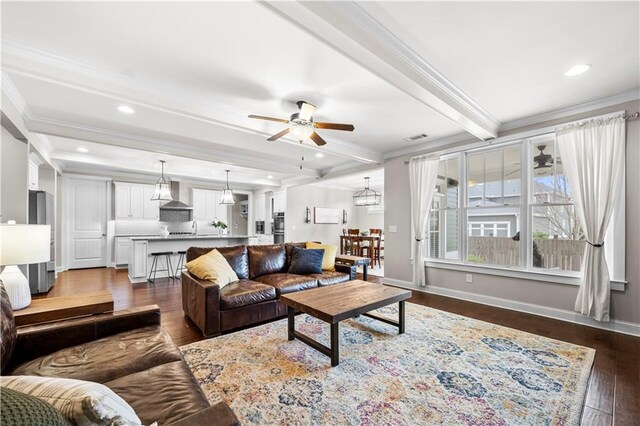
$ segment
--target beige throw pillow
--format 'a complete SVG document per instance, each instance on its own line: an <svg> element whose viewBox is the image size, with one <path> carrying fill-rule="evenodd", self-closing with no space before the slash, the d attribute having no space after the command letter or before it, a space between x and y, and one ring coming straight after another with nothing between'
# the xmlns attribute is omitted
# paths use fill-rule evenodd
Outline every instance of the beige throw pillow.
<svg viewBox="0 0 640 426"><path fill-rule="evenodd" d="M232 282L238 281L237 275L222 254L218 250L214 249L210 251L210 252L195 259L185 265L188 271L192 274L201 279L210 281L216 284L221 288Z"/></svg>
<svg viewBox="0 0 640 426"><path fill-rule="evenodd" d="M2 376L0 380L0 385L38 398L50 404L68 420L73 424L78 426L101 425L111 425L118 426L130 425L134 426L141 425L141 422L132 408L120 397L107 387L98 383L72 379L31 376Z"/></svg>

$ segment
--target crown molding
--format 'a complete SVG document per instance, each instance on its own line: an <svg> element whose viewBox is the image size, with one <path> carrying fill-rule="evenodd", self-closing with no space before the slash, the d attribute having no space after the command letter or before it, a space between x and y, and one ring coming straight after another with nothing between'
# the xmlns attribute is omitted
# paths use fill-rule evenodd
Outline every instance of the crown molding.
<svg viewBox="0 0 640 426"><path fill-rule="evenodd" d="M2 90L8 98L13 104L17 110L24 118L25 114L30 113L29 109L24 99L15 86L13 82L10 78L7 73L3 71L1 74L1 82Z"/></svg>
<svg viewBox="0 0 640 426"><path fill-rule="evenodd" d="M529 126L566 118L579 114L582 114L640 99L640 88L627 92L561 109L547 112L503 123L501 129L501 133ZM397 150L390 151L382 155L385 161L405 155L435 151L439 149L451 148L471 144L475 144L477 141L469 137L469 134L458 134L431 141ZM497 138L503 138L500 134Z"/></svg>
<svg viewBox="0 0 640 426"><path fill-rule="evenodd" d="M503 132L549 121L560 119L579 114L624 103L629 101L640 100L640 87L629 91L616 95L592 101L561 109L551 111L510 121L503 124L500 131Z"/></svg>
<svg viewBox="0 0 640 426"><path fill-rule="evenodd" d="M274 172L297 174L295 175L319 176L319 171L314 169L306 169L300 170L297 165L289 165L282 161L268 159L263 156L248 155L230 152L223 146L204 141L199 141L183 137L179 142L175 139L167 140L96 127L39 117L32 117L27 124L30 131L43 134L128 148L173 155L181 157L209 161ZM203 142L207 142L207 147L201 146Z"/></svg>
<svg viewBox="0 0 640 426"><path fill-rule="evenodd" d="M248 113L205 97L185 93L160 82L127 76L110 69L97 66L32 48L11 40L3 40L3 68L9 72L52 84L91 94L110 98L121 102L191 119L249 134L266 138L272 135L237 123L246 119ZM323 148L323 152L356 161L370 163L378 163L383 160L380 152L348 142L333 139L329 136L324 138L329 144ZM300 145L296 139L284 136L280 141L315 152L319 150L311 145Z"/></svg>
<svg viewBox="0 0 640 426"><path fill-rule="evenodd" d="M483 140L496 137L501 123L482 108L400 39L358 4L352 1L336 2L295 2L261 1L263 5L367 69L414 98L430 107L468 132Z"/></svg>

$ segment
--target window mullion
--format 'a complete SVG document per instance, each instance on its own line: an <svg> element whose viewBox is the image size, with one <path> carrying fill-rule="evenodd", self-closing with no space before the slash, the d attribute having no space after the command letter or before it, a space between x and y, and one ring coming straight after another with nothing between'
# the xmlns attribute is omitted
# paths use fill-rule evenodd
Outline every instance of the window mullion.
<svg viewBox="0 0 640 426"><path fill-rule="evenodd" d="M531 195L532 169L531 158L530 140L524 140L521 146L521 192L520 215L520 248L521 252L520 265L524 270L529 270L532 265L532 218Z"/></svg>
<svg viewBox="0 0 640 426"><path fill-rule="evenodd" d="M467 240L468 236L467 221L467 186L468 182L467 171L467 154L464 153L460 155L459 161L460 191L459 189L458 212L458 240L459 260L464 263L467 259Z"/></svg>

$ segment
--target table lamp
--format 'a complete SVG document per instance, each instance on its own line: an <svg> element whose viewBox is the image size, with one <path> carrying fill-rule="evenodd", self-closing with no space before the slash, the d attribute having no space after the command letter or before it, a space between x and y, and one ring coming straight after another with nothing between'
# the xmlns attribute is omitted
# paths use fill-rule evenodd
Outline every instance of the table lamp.
<svg viewBox="0 0 640 426"><path fill-rule="evenodd" d="M16 265L46 262L51 260L50 244L51 238L51 225L34 225L16 224L13 220L7 224L0 224L0 265L5 267L0 276L8 295L13 310L17 310L27 307L31 302L31 294L28 280Z"/></svg>

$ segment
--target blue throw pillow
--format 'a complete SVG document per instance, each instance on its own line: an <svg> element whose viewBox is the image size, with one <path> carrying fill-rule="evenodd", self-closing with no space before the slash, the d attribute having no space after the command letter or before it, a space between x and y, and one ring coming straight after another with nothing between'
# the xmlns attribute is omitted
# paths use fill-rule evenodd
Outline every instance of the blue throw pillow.
<svg viewBox="0 0 640 426"><path fill-rule="evenodd" d="M297 247L293 247L291 262L288 272L292 274L304 275L313 274L322 274L322 262L324 254L324 249L308 249Z"/></svg>

